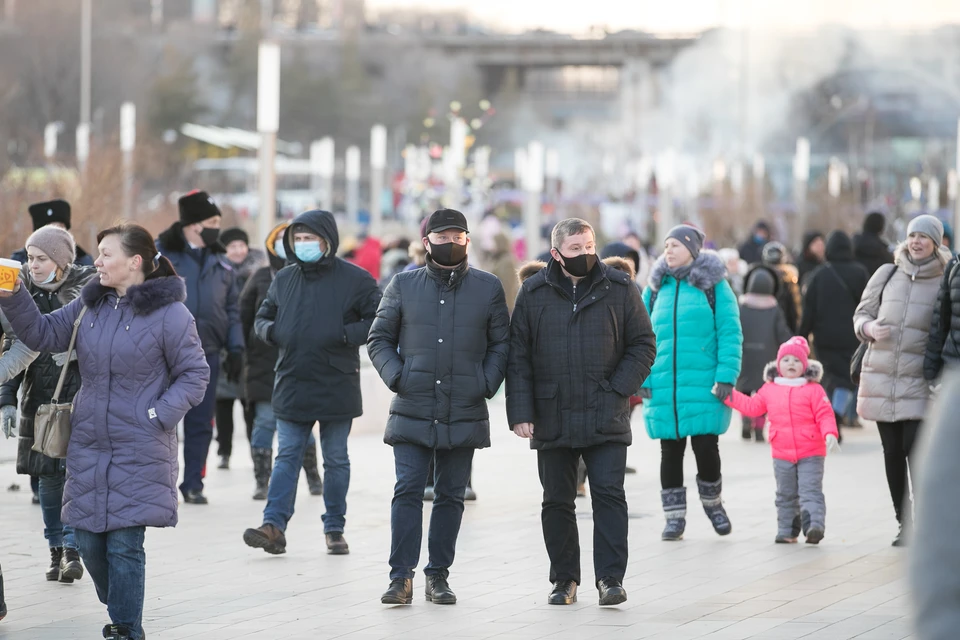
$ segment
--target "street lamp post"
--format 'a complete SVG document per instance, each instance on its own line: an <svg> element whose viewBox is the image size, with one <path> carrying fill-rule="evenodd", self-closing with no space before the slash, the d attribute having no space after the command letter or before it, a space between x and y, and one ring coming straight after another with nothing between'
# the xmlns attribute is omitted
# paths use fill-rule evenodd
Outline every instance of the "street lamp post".
<svg viewBox="0 0 960 640"><path fill-rule="evenodd" d="M359 222L359 183L361 175L361 152L358 146L350 146L346 151L345 165L346 189L346 202L347 216L351 227L355 230Z"/></svg>
<svg viewBox="0 0 960 640"><path fill-rule="evenodd" d="M122 154L123 180L123 208L124 216L129 219L134 216L134 153L136 141L136 106L131 102L126 102L121 105L120 123L120 143Z"/></svg>
<svg viewBox="0 0 960 640"><path fill-rule="evenodd" d="M525 194L523 213L527 259L535 259L540 252L540 229L541 203L544 186L544 147L540 142L534 141L529 143L526 155L526 164L523 175L523 186Z"/></svg>
<svg viewBox="0 0 960 640"><path fill-rule="evenodd" d="M386 165L387 129L382 125L376 125L371 128L370 157L371 176L370 181L370 235L377 238L381 235L382 217L382 195L384 183Z"/></svg>
<svg viewBox="0 0 960 640"><path fill-rule="evenodd" d="M276 223L276 158L277 136L279 124L280 60L280 47L276 42L264 41L259 45L258 66L257 116L257 126L261 139L259 154L259 230L261 238L265 240Z"/></svg>

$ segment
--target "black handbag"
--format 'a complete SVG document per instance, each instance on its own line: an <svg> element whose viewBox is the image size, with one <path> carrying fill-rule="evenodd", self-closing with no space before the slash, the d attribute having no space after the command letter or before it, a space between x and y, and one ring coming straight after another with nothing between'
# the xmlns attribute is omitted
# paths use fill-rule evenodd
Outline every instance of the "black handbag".
<svg viewBox="0 0 960 640"><path fill-rule="evenodd" d="M852 382L859 387L863 362L870 343L864 340L858 347L851 359L850 368L850 375ZM879 309L882 304L883 291L898 269L895 265L891 270L883 286L880 291L878 307L878 314ZM847 288L845 282L843 287Z"/></svg>

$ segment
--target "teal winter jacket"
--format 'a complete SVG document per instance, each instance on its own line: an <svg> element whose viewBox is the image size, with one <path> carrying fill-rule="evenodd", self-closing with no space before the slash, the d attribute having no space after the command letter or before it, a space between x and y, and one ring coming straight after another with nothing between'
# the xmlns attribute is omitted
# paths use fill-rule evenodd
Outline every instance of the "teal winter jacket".
<svg viewBox="0 0 960 640"><path fill-rule="evenodd" d="M642 386L651 394L643 403L643 415L648 435L654 439L676 439L697 435L718 435L727 431L732 411L712 394L714 383L735 384L740 373L742 352L742 333L736 296L725 279L725 265L715 252L703 251L694 262L690 274L680 282L671 275L662 256L654 265L648 286L643 293L643 300L649 311L657 342L657 356L651 373ZM715 301L713 310L708 295L710 291ZM651 297L655 290L657 295L651 310Z"/></svg>

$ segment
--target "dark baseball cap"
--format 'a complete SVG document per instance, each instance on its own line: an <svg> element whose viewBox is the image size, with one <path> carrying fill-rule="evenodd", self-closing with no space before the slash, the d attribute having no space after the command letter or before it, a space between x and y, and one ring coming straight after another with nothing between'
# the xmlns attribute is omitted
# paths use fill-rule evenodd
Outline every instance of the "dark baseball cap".
<svg viewBox="0 0 960 640"><path fill-rule="evenodd" d="M425 228L425 234L451 229L458 229L463 231L469 233L466 219L463 213L452 209L439 209L430 215Z"/></svg>

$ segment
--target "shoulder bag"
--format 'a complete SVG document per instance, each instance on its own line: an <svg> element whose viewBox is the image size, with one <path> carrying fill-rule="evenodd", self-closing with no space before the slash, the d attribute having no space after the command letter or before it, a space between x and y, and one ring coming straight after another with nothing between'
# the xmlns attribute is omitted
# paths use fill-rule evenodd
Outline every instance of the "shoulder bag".
<svg viewBox="0 0 960 640"><path fill-rule="evenodd" d="M71 432L71 425L72 403L59 404L59 400L70 363L76 340L79 327L87 308L83 306L73 326L73 330L63 367L53 396L50 403L42 405L38 408L35 418L34 429L34 442L32 449L49 457L59 459L66 458Z"/></svg>

